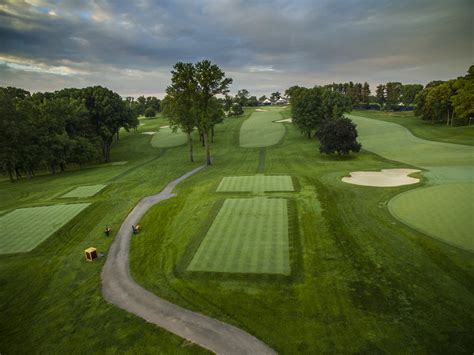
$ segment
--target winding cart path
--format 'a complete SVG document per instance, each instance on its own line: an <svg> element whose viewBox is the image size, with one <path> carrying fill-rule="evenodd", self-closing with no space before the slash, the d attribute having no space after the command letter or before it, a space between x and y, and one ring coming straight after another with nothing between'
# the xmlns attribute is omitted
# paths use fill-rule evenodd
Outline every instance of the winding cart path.
<svg viewBox="0 0 474 355"><path fill-rule="evenodd" d="M129 262L129 254L132 226L138 223L144 214L154 205L161 201L177 196L172 192L177 184L204 168L204 166L200 166L168 184L160 193L143 198L130 213L122 224L109 250L106 262L102 272L102 293L105 299L116 306L140 317L151 323L214 352L220 354L276 354L273 350L253 336L240 329L233 326L195 312L190 311L167 301L144 289L134 281L130 273Z"/></svg>

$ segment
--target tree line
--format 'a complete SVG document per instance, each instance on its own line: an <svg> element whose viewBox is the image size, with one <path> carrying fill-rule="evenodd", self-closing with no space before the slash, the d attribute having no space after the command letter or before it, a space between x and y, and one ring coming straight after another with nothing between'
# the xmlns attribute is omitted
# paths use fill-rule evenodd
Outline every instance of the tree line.
<svg viewBox="0 0 474 355"><path fill-rule="evenodd" d="M446 81L433 81L427 84L425 88L417 95L415 114L425 120L435 123L444 123L451 126L456 125L464 125L468 124L470 119L474 117L474 65L469 68L467 75Z"/></svg>
<svg viewBox="0 0 474 355"><path fill-rule="evenodd" d="M132 97L126 97L126 101L136 116L155 117L157 113L161 112L161 101L157 98L153 96L144 97L146 96L140 96L136 98Z"/></svg>
<svg viewBox="0 0 474 355"><path fill-rule="evenodd" d="M294 123L301 133L306 135L308 139L316 135L320 142L320 152L330 154L334 153L341 154L348 154L352 151L359 152L362 146L356 141L357 135L356 125L349 119L344 117L344 113L352 111L352 99L347 95L327 86L325 87L316 86L312 88L293 86L285 91L290 98L291 109Z"/></svg>
<svg viewBox="0 0 474 355"><path fill-rule="evenodd" d="M109 162L112 142L119 139L119 130L123 128L129 130L138 126L138 117L129 100L124 100L116 93L99 85L80 89L71 88L52 92L39 92L32 94L25 90L12 87L0 88L0 169L9 175L11 182L25 174L30 179L37 171L47 169L53 174L66 169L69 165L82 166L91 162Z"/></svg>

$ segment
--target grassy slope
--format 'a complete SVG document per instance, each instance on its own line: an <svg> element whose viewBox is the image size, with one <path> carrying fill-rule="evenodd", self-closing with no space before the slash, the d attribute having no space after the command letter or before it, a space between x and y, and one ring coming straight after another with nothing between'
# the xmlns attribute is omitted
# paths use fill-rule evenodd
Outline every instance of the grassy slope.
<svg viewBox="0 0 474 355"><path fill-rule="evenodd" d="M407 128L416 136L423 139L444 142L469 145L474 145L474 126L466 127L448 127L443 124L436 124L434 125L417 117L415 117L413 111L401 112L392 112L364 110L353 110L351 114L389 122L397 123Z"/></svg>
<svg viewBox="0 0 474 355"><path fill-rule="evenodd" d="M430 352L470 352L474 346L471 331L474 321L474 268L472 255L429 238L397 222L387 211L386 203L393 195L411 188L374 189L343 184L338 179L352 170L389 168L399 166L365 152L352 159L333 160L316 153L315 143L302 138L291 125L285 124L287 135L278 146L262 149L238 149L238 140L242 118L233 118L218 127L213 153L216 164L178 186L179 196L155 206L143 219L144 232L133 241L131 258L134 276L147 288L179 304L233 323L249 331L283 353L326 351L369 351L378 349L395 352L401 349ZM150 147L150 136L124 133L122 141L114 146L112 158L118 161L129 161L126 165L94 168L68 172L61 177L39 176L31 182L23 181L16 184L0 183L0 211L62 201L57 198L77 185L107 183L108 187L95 196L83 200L95 203L77 218L31 253L0 257L0 353L23 353L30 352L57 353L88 352L179 353L200 351L197 347L188 347L186 342L105 303L100 295L100 273L103 262L85 263L82 252L85 247L96 246L103 252L110 244L112 238L103 238L102 229L109 223L115 232L127 213L142 196L158 191L170 180L195 166L187 162L187 148L183 146L164 151ZM304 253L300 268L305 271L292 282L277 282L273 279L221 278L217 275L196 279L177 277L177 269L197 237L209 227L223 194L213 193L224 176L252 174L257 172L296 175L299 187L293 212L300 223L300 228L290 227L290 232L299 234ZM161 119L147 121L139 130L150 131L166 123ZM202 159L202 149L197 149L197 159ZM294 255L299 246L293 245L290 251Z"/></svg>
<svg viewBox="0 0 474 355"><path fill-rule="evenodd" d="M186 161L187 153L185 147L167 152L150 147L150 137L139 133L122 134L121 141L113 145L112 158L116 161L129 161L127 165L90 168L66 172L57 177L46 175L37 177L30 182L23 180L13 184L6 182L0 183L0 210L9 210L17 207L32 206L65 202L58 197L78 185L107 183L108 187L93 197L79 200L94 203L67 225L30 253L4 256L0 256L0 353L7 353L93 353L114 353L119 352L142 353L201 352L199 348L188 344L180 338L155 327L134 316L106 303L101 296L100 274L104 260L92 263L84 262L83 249L93 245L102 253L106 251L112 240L103 236L105 225L111 225L114 235L126 215L141 197L158 191L167 183L193 167ZM140 126L139 131L147 131L165 123L162 118L144 121L146 126Z"/></svg>
<svg viewBox="0 0 474 355"><path fill-rule="evenodd" d="M283 125L284 124L272 122L281 119L281 117L277 110L273 107L265 108L266 112L254 112L249 119L245 121L240 132L240 146L248 148L263 147L274 145L281 140L285 132Z"/></svg>
<svg viewBox="0 0 474 355"><path fill-rule="evenodd" d="M194 176L178 187L179 196L156 206L144 217L143 222L150 232L133 239L131 259L133 276L148 289L174 302L239 326L260 338L282 353L317 352L397 351L402 350L427 352L470 351L474 343L470 330L473 325L474 262L471 254L446 245L423 235L397 222L387 211L386 204L391 197L411 187L377 189L348 185L340 182L340 177L353 170L390 168L402 165L381 159L369 153L363 153L354 158L336 160L316 154L316 144L301 137L291 125L287 125L287 134L279 146L267 147L264 155L260 149L237 149L241 119L232 119L218 129L215 165ZM242 277L230 278L217 274L198 278L180 277L179 269L190 260L189 247L196 247L215 216L215 207L222 195L214 193L223 176L254 173L263 167L264 173L296 175L300 190L294 197L299 225L298 231L304 252L299 275L291 282L273 280L263 276L259 279ZM290 251L294 255L299 245L293 245Z"/></svg>
<svg viewBox="0 0 474 355"><path fill-rule="evenodd" d="M152 146L156 148L169 148L178 146L182 145L186 143L187 139L186 135L180 130L173 132L171 128L167 127L158 129L160 130L157 133L153 135L151 142Z"/></svg>

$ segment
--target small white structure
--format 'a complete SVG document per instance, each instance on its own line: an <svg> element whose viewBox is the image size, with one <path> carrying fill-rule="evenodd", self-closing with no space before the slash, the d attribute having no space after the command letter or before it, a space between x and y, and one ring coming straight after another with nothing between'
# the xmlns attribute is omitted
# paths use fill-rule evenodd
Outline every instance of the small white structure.
<svg viewBox="0 0 474 355"><path fill-rule="evenodd" d="M280 98L276 101L275 100L275 104L288 104L288 100L285 98L282 97Z"/></svg>
<svg viewBox="0 0 474 355"><path fill-rule="evenodd" d="M272 103L273 102L269 99L267 98L260 104L265 105L271 105Z"/></svg>

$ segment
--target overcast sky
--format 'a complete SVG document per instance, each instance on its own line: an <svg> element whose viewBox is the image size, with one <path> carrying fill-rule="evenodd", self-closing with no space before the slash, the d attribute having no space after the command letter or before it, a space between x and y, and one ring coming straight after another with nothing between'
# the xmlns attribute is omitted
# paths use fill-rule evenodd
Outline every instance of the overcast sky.
<svg viewBox="0 0 474 355"><path fill-rule="evenodd" d="M448 79L463 75L473 62L473 26L474 2L470 0L371 0L256 1L246 0L183 1L119 0L102 1L74 0L0 0L0 86L17 86L32 91L52 91L66 87L106 86L123 95L162 95L170 79L170 70L177 61L195 61L209 59L219 65L234 81L232 93L244 87L257 96L283 90L293 85L311 86L342 81L368 81L374 93L376 84L391 81L425 84L433 79Z"/></svg>

